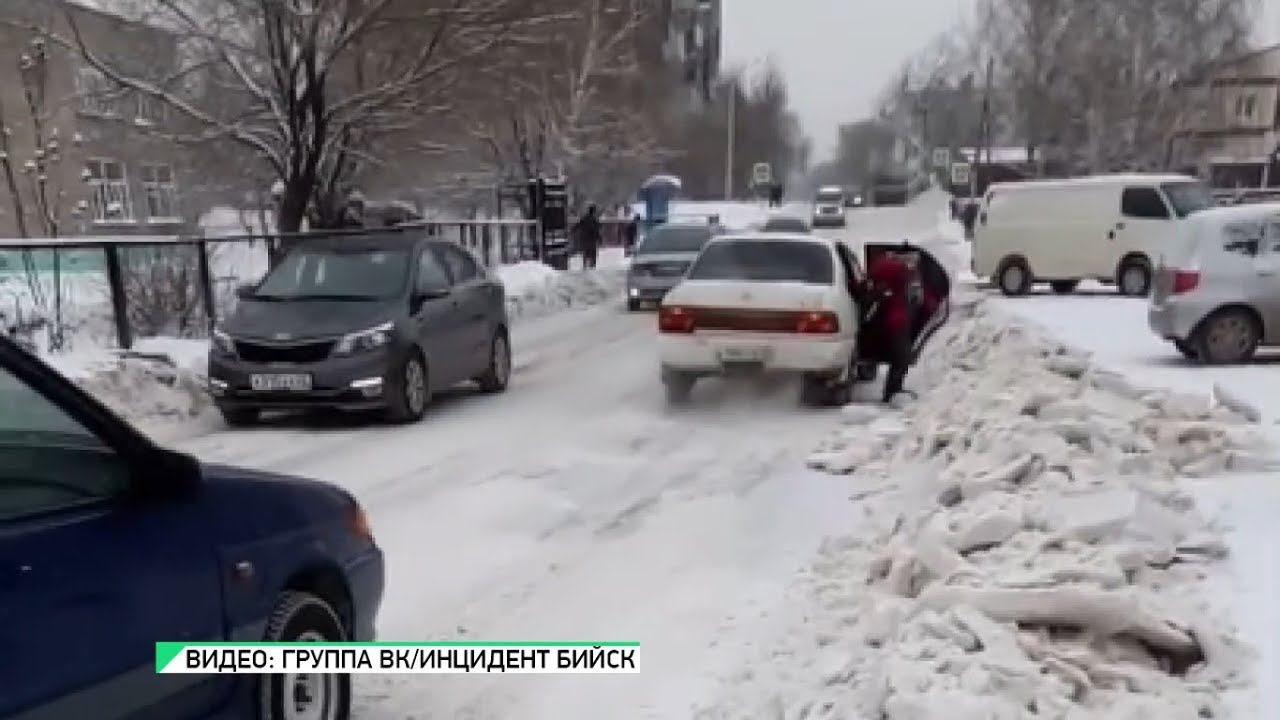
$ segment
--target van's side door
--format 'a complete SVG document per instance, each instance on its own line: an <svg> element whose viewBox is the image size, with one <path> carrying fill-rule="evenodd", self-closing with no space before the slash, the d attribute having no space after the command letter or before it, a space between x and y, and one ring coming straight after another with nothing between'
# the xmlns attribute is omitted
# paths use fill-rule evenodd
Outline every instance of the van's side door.
<svg viewBox="0 0 1280 720"><path fill-rule="evenodd" d="M1264 332L1264 344L1280 344L1280 216L1269 220L1266 224L1262 246L1255 262L1256 274L1253 292L1253 301L1263 318Z"/></svg>
<svg viewBox="0 0 1280 720"><path fill-rule="evenodd" d="M1159 260L1162 245L1172 239L1174 215L1160 192L1152 185L1128 185L1121 191L1120 218L1106 234L1109 252L1090 257L1098 264L1091 273L1098 277L1115 278L1121 261L1127 255L1133 253L1143 254L1153 265Z"/></svg>

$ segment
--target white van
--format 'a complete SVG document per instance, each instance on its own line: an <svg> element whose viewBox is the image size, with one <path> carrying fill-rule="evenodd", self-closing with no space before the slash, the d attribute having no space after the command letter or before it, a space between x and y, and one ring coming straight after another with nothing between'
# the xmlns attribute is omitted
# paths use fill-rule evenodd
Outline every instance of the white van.
<svg viewBox="0 0 1280 720"><path fill-rule="evenodd" d="M1062 180L995 183L984 197L975 224L973 246L973 269L976 276L989 278L1005 295L1023 295L1030 291L1033 282L1048 282L1057 293L1071 293L1082 279L1094 279L1115 284L1122 295L1147 296L1161 245L1171 238L1185 217L1215 204L1206 185L1191 177L1179 175L1134 175L1097 176Z"/></svg>

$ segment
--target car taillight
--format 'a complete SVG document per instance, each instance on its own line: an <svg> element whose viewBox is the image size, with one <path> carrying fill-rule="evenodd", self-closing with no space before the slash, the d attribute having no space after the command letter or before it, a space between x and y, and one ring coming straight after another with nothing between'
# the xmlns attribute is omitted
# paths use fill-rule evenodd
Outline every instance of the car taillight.
<svg viewBox="0 0 1280 720"><path fill-rule="evenodd" d="M1172 275L1171 294L1179 294L1189 292L1197 288L1200 280L1200 274L1198 271L1182 270L1173 270Z"/></svg>
<svg viewBox="0 0 1280 720"><path fill-rule="evenodd" d="M689 309L677 306L663 306L658 310L659 328L660 333L685 334L693 333L695 326L694 316Z"/></svg>
<svg viewBox="0 0 1280 720"><path fill-rule="evenodd" d="M835 334L839 332L839 318L834 312L809 312L801 315L798 319L795 332L802 334Z"/></svg>

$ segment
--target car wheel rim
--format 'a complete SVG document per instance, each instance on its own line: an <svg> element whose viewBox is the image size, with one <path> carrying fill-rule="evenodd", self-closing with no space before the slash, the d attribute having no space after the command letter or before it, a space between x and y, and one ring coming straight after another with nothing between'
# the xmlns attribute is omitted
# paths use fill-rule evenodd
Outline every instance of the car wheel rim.
<svg viewBox="0 0 1280 720"><path fill-rule="evenodd" d="M1128 295L1137 295L1145 293L1146 277L1145 270L1139 267L1130 267L1125 272L1122 279L1122 287Z"/></svg>
<svg viewBox="0 0 1280 720"><path fill-rule="evenodd" d="M1005 271L1004 278L1004 286L1007 291L1014 292L1020 289L1023 283L1023 273L1021 268L1016 266L1011 266Z"/></svg>
<svg viewBox="0 0 1280 720"><path fill-rule="evenodd" d="M1252 336L1251 330L1241 318L1232 317L1219 320L1215 325L1208 338L1208 344L1215 358L1228 359L1241 357L1248 352Z"/></svg>
<svg viewBox="0 0 1280 720"><path fill-rule="evenodd" d="M282 679L281 690L285 695L282 699L283 716L287 720L333 720L336 716L338 688L338 676L333 674L311 673L285 674ZM321 634L313 631L301 634L294 642L322 642L326 640Z"/></svg>
<svg viewBox="0 0 1280 720"><path fill-rule="evenodd" d="M415 415L424 410L426 401L426 378L421 362L415 359L407 364L405 372L405 390L406 398L409 408Z"/></svg>
<svg viewBox="0 0 1280 720"><path fill-rule="evenodd" d="M500 385L506 385L509 379L510 367L510 354L508 345L505 337L501 336L495 337L492 363L494 368L494 376Z"/></svg>

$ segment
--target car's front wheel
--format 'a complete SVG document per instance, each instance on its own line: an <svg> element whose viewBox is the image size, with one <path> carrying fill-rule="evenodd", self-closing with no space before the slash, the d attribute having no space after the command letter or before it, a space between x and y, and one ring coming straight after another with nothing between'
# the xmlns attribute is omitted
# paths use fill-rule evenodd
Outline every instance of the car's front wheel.
<svg viewBox="0 0 1280 720"><path fill-rule="evenodd" d="M487 393L498 393L503 392L508 388L511 366L511 352L506 330L500 329L491 340L489 364L484 374L476 379L481 391Z"/></svg>
<svg viewBox="0 0 1280 720"><path fill-rule="evenodd" d="M292 720L296 718L312 718L316 720L349 720L351 707L351 684L349 675L318 673L281 673L260 676L258 698L260 720ZM309 593L286 591L279 597L269 619L264 638L267 642L344 642L348 640L347 633L336 611L322 599Z"/></svg>
<svg viewBox="0 0 1280 720"><path fill-rule="evenodd" d="M389 420L396 423L416 422L424 416L431 395L427 368L421 355L415 352L407 357L402 363L395 377L387 407L386 413Z"/></svg>

